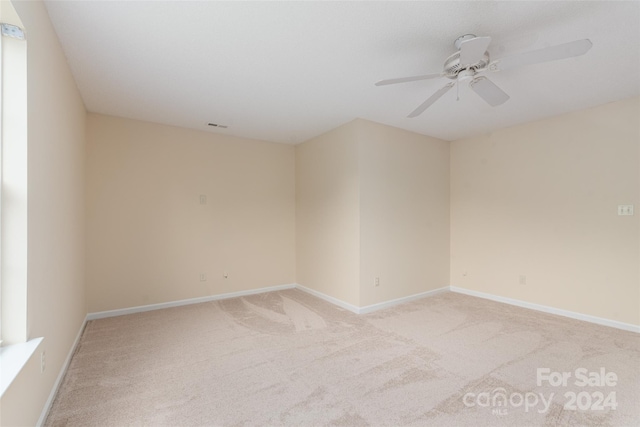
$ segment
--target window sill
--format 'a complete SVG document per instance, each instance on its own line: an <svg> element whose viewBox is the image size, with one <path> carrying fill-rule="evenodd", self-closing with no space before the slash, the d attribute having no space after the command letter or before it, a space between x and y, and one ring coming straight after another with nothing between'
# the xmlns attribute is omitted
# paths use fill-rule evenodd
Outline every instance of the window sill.
<svg viewBox="0 0 640 427"><path fill-rule="evenodd" d="M0 348L0 399L40 345L44 338L40 337L28 341L24 343L5 346Z"/></svg>

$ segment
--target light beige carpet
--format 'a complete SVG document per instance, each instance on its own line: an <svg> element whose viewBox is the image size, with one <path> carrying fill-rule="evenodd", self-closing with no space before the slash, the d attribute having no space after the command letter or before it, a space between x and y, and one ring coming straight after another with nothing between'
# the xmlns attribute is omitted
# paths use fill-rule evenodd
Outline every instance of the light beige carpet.
<svg viewBox="0 0 640 427"><path fill-rule="evenodd" d="M556 426L583 425L640 426L640 335L452 293L445 293L367 315L356 315L295 289L252 296L104 319L89 321L47 420L47 426L157 426L236 425L447 426L518 426L533 425ZM548 368L551 378L568 371L567 385L551 386L547 380L537 385L537 368ZM581 386L582 367L586 375L599 376L603 367L609 383ZM571 392L576 394L576 410L571 410ZM618 406L613 409L612 391ZM615 385L610 373L617 375Z"/></svg>

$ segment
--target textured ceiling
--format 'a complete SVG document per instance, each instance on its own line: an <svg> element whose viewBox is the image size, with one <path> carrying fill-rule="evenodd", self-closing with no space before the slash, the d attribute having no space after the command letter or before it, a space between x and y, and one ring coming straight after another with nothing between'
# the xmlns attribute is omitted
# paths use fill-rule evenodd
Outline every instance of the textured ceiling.
<svg viewBox="0 0 640 427"><path fill-rule="evenodd" d="M251 138L288 143L301 142L359 117L447 140L454 140L493 130L640 95L640 2L489 2L325 2L51 1L46 3L88 111ZM489 49L492 59L589 37L594 47L584 56L488 74L491 79L512 97L502 106L491 108L466 86L461 87L458 102L454 88L417 119L405 116L448 81L437 79L380 87L373 86L377 80L441 71L444 60L455 51L453 40L466 33L493 37ZM207 127L208 121L230 126L226 130Z"/></svg>

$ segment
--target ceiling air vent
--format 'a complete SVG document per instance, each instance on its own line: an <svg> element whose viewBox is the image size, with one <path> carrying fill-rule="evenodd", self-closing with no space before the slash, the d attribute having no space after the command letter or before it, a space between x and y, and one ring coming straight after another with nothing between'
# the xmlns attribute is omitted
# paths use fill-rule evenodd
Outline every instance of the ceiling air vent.
<svg viewBox="0 0 640 427"><path fill-rule="evenodd" d="M225 129L229 127L227 125L223 125L214 123L209 122L211 123L208 123L208 126L220 128L224 128Z"/></svg>

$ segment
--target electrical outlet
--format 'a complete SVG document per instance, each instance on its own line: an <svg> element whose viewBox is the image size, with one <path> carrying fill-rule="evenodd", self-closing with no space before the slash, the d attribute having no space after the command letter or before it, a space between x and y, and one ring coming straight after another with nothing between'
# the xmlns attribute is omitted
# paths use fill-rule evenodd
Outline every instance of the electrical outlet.
<svg viewBox="0 0 640 427"><path fill-rule="evenodd" d="M374 284L374 286L378 287L379 285L380 287L380 281L379 277L375 277Z"/></svg>
<svg viewBox="0 0 640 427"><path fill-rule="evenodd" d="M200 281L203 282L207 280L206 278L206 274L204 273L200 273Z"/></svg>
<svg viewBox="0 0 640 427"><path fill-rule="evenodd" d="M621 216L630 216L634 215L634 205L618 205L618 215Z"/></svg>
<svg viewBox="0 0 640 427"><path fill-rule="evenodd" d="M46 354L44 350L41 353L41 373L44 373L46 366Z"/></svg>

